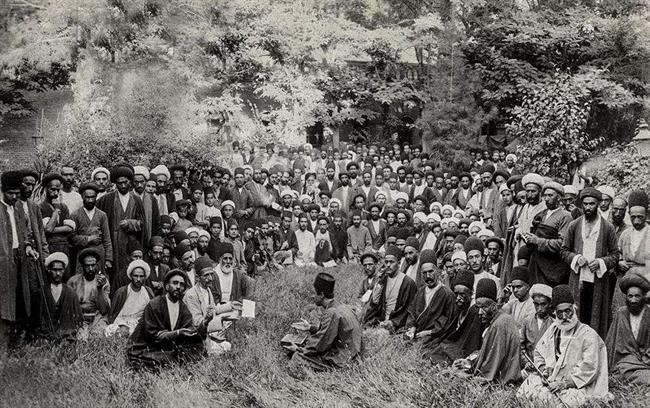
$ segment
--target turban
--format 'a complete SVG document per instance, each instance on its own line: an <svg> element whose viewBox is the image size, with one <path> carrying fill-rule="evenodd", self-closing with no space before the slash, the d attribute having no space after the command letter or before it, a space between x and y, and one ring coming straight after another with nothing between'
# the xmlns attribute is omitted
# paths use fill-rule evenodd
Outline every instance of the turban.
<svg viewBox="0 0 650 408"><path fill-rule="evenodd" d="M152 236L150 240L149 246L152 248L155 246L159 246L163 247L164 245L164 239L160 236Z"/></svg>
<svg viewBox="0 0 650 408"><path fill-rule="evenodd" d="M127 248L127 254L131 254L136 251L141 251L143 250L142 246L138 240L132 239L127 242L126 250Z"/></svg>
<svg viewBox="0 0 650 408"><path fill-rule="evenodd" d="M400 259L402 256L402 252L397 246L391 245L386 250L385 256L393 256L398 259Z"/></svg>
<svg viewBox="0 0 650 408"><path fill-rule="evenodd" d="M189 244L181 243L183 244L178 244L174 249L174 253L175 257L179 260L181 260L184 255L189 252L193 253L193 251L190 245Z"/></svg>
<svg viewBox="0 0 650 408"><path fill-rule="evenodd" d="M437 258L435 253L436 252L430 249L424 249L420 254L420 265L427 264L425 263L430 263L434 265L435 266L437 262Z"/></svg>
<svg viewBox="0 0 650 408"><path fill-rule="evenodd" d="M131 275L134 270L138 268L142 268L145 273L145 278L148 278L150 274L150 267L145 261L141 260L134 260L129 263L126 272L128 278L131 279Z"/></svg>
<svg viewBox="0 0 650 408"><path fill-rule="evenodd" d="M301 202L306 200L311 203L312 201L312 197L306 194L302 194L301 196L300 194L299 201L301 201Z"/></svg>
<svg viewBox="0 0 650 408"><path fill-rule="evenodd" d="M321 197L325 196L329 198L331 198L331 193L327 190L321 190L319 193L319 197Z"/></svg>
<svg viewBox="0 0 650 408"><path fill-rule="evenodd" d="M330 161L328 161L325 166L326 169L334 169L335 171L336 167L336 166L334 162Z"/></svg>
<svg viewBox="0 0 650 408"><path fill-rule="evenodd" d="M426 223L427 219L427 216L422 212L417 212L413 214L413 219L417 219L421 221L422 223Z"/></svg>
<svg viewBox="0 0 650 408"><path fill-rule="evenodd" d="M408 204L409 199L407 193L402 192L398 192L400 193L395 194L395 202L396 202L401 199L405 200Z"/></svg>
<svg viewBox="0 0 650 408"><path fill-rule="evenodd" d="M181 276L183 279L186 285L187 286L190 282L189 278L185 272L180 269L174 269L172 270L171 270L165 275L163 283L167 284L172 277L177 276Z"/></svg>
<svg viewBox="0 0 650 408"><path fill-rule="evenodd" d="M387 196L386 192L382 190L380 190L375 193L375 200L378 196L383 195L385 197Z"/></svg>
<svg viewBox="0 0 650 408"><path fill-rule="evenodd" d="M561 284L554 287L552 291L552 305L555 309L559 304L567 303L574 304L574 299L569 286L565 284Z"/></svg>
<svg viewBox="0 0 650 408"><path fill-rule="evenodd" d="M339 206L340 208L342 204L341 201L337 198L332 198L329 203L330 208L333 203L337 203Z"/></svg>
<svg viewBox="0 0 650 408"><path fill-rule="evenodd" d="M571 185L565 185L563 186L564 190L564 194L573 194L571 195L577 196L578 194L577 188L575 186Z"/></svg>
<svg viewBox="0 0 650 408"><path fill-rule="evenodd" d="M443 206L442 205L441 203L437 202L433 202L430 206L430 211L432 211L434 207L436 207L441 211Z"/></svg>
<svg viewBox="0 0 650 408"><path fill-rule="evenodd" d="M528 184L535 184L542 188L545 183L543 177L535 173L527 173L522 179L522 184L524 187Z"/></svg>
<svg viewBox="0 0 650 408"><path fill-rule="evenodd" d="M507 179L505 185L506 183L507 187L513 190L515 185L522 180L523 176L521 175L514 175L512 176L511 176Z"/></svg>
<svg viewBox="0 0 650 408"><path fill-rule="evenodd" d="M457 259L463 260L463 261L467 262L467 257L465 252L463 251L457 251L452 254L451 259L452 263Z"/></svg>
<svg viewBox="0 0 650 408"><path fill-rule="evenodd" d="M3 172L0 178L2 186L2 191L15 190L20 189L22 185L22 181L23 175L20 171L7 171ZM44 185L46 183L41 183Z"/></svg>
<svg viewBox="0 0 650 408"><path fill-rule="evenodd" d="M598 190L592 187L585 187L580 193L580 200L581 200L587 197L590 197L594 198L598 201L602 201L602 193Z"/></svg>
<svg viewBox="0 0 650 408"><path fill-rule="evenodd" d="M441 223L441 218L438 214L434 213L430 213L427 217L427 221L432 220L439 223L440 221Z"/></svg>
<svg viewBox="0 0 650 408"><path fill-rule="evenodd" d="M485 229L485 225L483 222L479 221L472 221L468 227L468 231L469 229L470 231L475 228L479 228L481 230Z"/></svg>
<svg viewBox="0 0 650 408"><path fill-rule="evenodd" d="M62 183L63 182L63 178L60 174L56 173L49 173L43 177L41 184L46 187L51 181L57 180ZM22 174L21 176L21 184L22 182Z"/></svg>
<svg viewBox="0 0 650 408"><path fill-rule="evenodd" d="M490 243L494 242L498 244L501 250L505 249L504 248L504 244L503 242L500 238L493 236L489 238L485 241L486 248Z"/></svg>
<svg viewBox="0 0 650 408"><path fill-rule="evenodd" d="M635 190L630 193L628 198L629 208L635 207L639 207L648 208L649 202L648 196L646 192L642 190Z"/></svg>
<svg viewBox="0 0 650 408"><path fill-rule="evenodd" d="M102 259L101 255L96 249L92 248L85 248L79 253L78 258L81 261L87 257L89 256L93 257L98 261Z"/></svg>
<svg viewBox="0 0 650 408"><path fill-rule="evenodd" d="M373 208L377 208L380 212L381 210L381 205L375 201L368 206L368 209L369 211L373 209Z"/></svg>
<svg viewBox="0 0 650 408"><path fill-rule="evenodd" d="M550 181L546 183L545 183L543 187L542 191L549 189L555 190L560 196L563 196L565 192L564 187L560 184L554 181Z"/></svg>
<svg viewBox="0 0 650 408"><path fill-rule="evenodd" d="M86 190L93 190L97 193L99 193L100 189L98 185L96 183L92 182L88 182L81 184L81 185L78 190L79 194L84 194L82 193Z"/></svg>
<svg viewBox="0 0 650 408"><path fill-rule="evenodd" d="M142 166L134 166L134 175L142 175L147 181L150 177L150 173L148 169L146 167Z"/></svg>
<svg viewBox="0 0 650 408"><path fill-rule="evenodd" d="M529 292L531 297L533 297L537 295L541 295L546 297L550 300L552 297L552 288L549 286L545 284L535 283L537 284L532 285Z"/></svg>
<svg viewBox="0 0 650 408"><path fill-rule="evenodd" d="M496 301L497 295L497 286L495 281L489 278L483 278L478 281L475 295L475 299L483 298L487 298Z"/></svg>
<svg viewBox="0 0 650 408"><path fill-rule="evenodd" d="M225 208L224 207L229 205L235 209L235 205L233 201L229 200L225 200L221 205L221 209Z"/></svg>
<svg viewBox="0 0 650 408"><path fill-rule="evenodd" d="M284 171L284 167L280 164L276 164L269 169L270 174L276 174L281 173Z"/></svg>
<svg viewBox="0 0 650 408"><path fill-rule="evenodd" d="M490 164L486 164L486 165L481 166L478 171L478 173L482 175L482 174L487 173L493 174L495 171L496 170L494 165Z"/></svg>
<svg viewBox="0 0 650 408"><path fill-rule="evenodd" d="M213 268L214 266L214 262L209 257L204 255L200 257L195 261L194 268L198 276L200 276L201 272L205 269Z"/></svg>
<svg viewBox="0 0 650 408"><path fill-rule="evenodd" d="M62 252L54 252L47 257L44 262L46 267L50 267L48 266L53 262L58 262L56 261L63 263L65 269L68 266L69 260L66 254Z"/></svg>
<svg viewBox="0 0 650 408"><path fill-rule="evenodd" d="M503 170L498 170L500 171L496 171L493 175L493 177L495 180L497 176L501 176L506 182L509 179L510 175L509 173Z"/></svg>
<svg viewBox="0 0 650 408"><path fill-rule="evenodd" d="M471 290L473 290L475 278L473 273L467 269L463 269L458 271L454 279L452 279L452 288L458 285L462 285Z"/></svg>
<svg viewBox="0 0 650 408"><path fill-rule="evenodd" d="M220 260L223 255L228 254L233 255L234 251L234 249L233 244L226 242L220 242L217 246L215 253L215 258L219 260Z"/></svg>
<svg viewBox="0 0 650 408"><path fill-rule="evenodd" d="M127 179L132 180L134 175L132 170L128 167L123 165L119 165L112 168L110 176L111 182L115 183L118 179L122 177L126 177Z"/></svg>
<svg viewBox="0 0 650 408"><path fill-rule="evenodd" d="M150 173L158 176L159 175L163 175L168 179L172 178L171 177L170 172L166 166L161 164L153 168L150 172Z"/></svg>
<svg viewBox="0 0 650 408"><path fill-rule="evenodd" d="M527 245L522 245L518 251L517 255L517 259L522 259L529 260L532 253L532 248Z"/></svg>
<svg viewBox="0 0 650 408"><path fill-rule="evenodd" d="M499 189L499 193L502 193L504 191L512 191L511 187L506 183L504 183L500 185Z"/></svg>
<svg viewBox="0 0 650 408"><path fill-rule="evenodd" d="M517 161L517 156L511 153L506 156L506 160L511 159L512 159L512 161L516 163Z"/></svg>
<svg viewBox="0 0 650 408"><path fill-rule="evenodd" d="M531 283L530 282L530 275L529 270L527 267L523 266L517 266L512 269L511 276L511 282L517 280L524 282L527 284Z"/></svg>
<svg viewBox="0 0 650 408"><path fill-rule="evenodd" d="M180 164L175 164L170 167L170 171L172 172L176 171L180 171L184 173L188 172L187 171L187 169L184 165Z"/></svg>
<svg viewBox="0 0 650 408"><path fill-rule="evenodd" d="M445 219L447 223L447 227L448 226L451 224L453 224L457 226L459 225L459 219L456 217L450 217Z"/></svg>
<svg viewBox="0 0 650 408"><path fill-rule="evenodd" d="M252 172L254 171L253 167L251 165L247 164L241 167L245 170L248 169Z"/></svg>
<svg viewBox="0 0 650 408"><path fill-rule="evenodd" d="M193 233L197 234L197 236L199 235L200 231L200 229L196 227L193 226L186 229L185 232L188 236L188 237Z"/></svg>
<svg viewBox="0 0 650 408"><path fill-rule="evenodd" d="M110 175L110 171L106 168L101 166L94 169L91 174L91 179L94 180L96 174L100 173L104 173L107 177L107 179Z"/></svg>
<svg viewBox="0 0 650 408"><path fill-rule="evenodd" d="M412 247L417 250L419 251L419 248L420 244L417 238L413 236L406 238L406 242L405 247Z"/></svg>
<svg viewBox="0 0 650 408"><path fill-rule="evenodd" d="M629 272L624 276L620 280L619 285L621 290L625 295L627 292L631 287L637 287L645 294L650 291L650 282L644 277L638 274L633 272Z"/></svg>
<svg viewBox="0 0 650 408"><path fill-rule="evenodd" d="M346 170L348 170L349 171L351 167L354 167L358 169L359 167L358 163L351 161L346 166Z"/></svg>
<svg viewBox="0 0 650 408"><path fill-rule="evenodd" d="M314 281L314 288L316 293L325 294L333 294L335 284L335 280L333 276L327 273L322 272L317 274Z"/></svg>
<svg viewBox="0 0 650 408"><path fill-rule="evenodd" d="M200 229L199 232L199 238L204 237L210 239L210 235L206 230L202 229Z"/></svg>
<svg viewBox="0 0 650 408"><path fill-rule="evenodd" d="M479 251L481 255L483 255L485 247L483 241L482 241L478 238L474 236L467 238L464 247L466 255L467 253L468 255L471 251L475 250Z"/></svg>
<svg viewBox="0 0 650 408"><path fill-rule="evenodd" d="M443 211L448 210L453 213L454 209L454 207L450 205L445 205L443 206L442 207L442 211L440 212L445 212Z"/></svg>
<svg viewBox="0 0 650 408"><path fill-rule="evenodd" d="M188 234L184 231L180 230L181 231L176 231L173 235L174 242L178 245L181 242L185 240L189 240L189 238Z"/></svg>
<svg viewBox="0 0 650 408"><path fill-rule="evenodd" d="M293 198L295 198L295 191L290 189L286 189L281 193L281 197L289 196Z"/></svg>
<svg viewBox="0 0 650 408"><path fill-rule="evenodd" d="M39 177L39 173L34 170L30 169L22 169L20 171L22 175L21 179L22 178L27 177L31 177L38 181Z"/></svg>
<svg viewBox="0 0 650 408"><path fill-rule="evenodd" d="M600 186L596 189L599 191L600 191L603 196L607 196L611 199L613 199L614 198L616 194L614 189L611 187L606 185L604 186Z"/></svg>
<svg viewBox="0 0 650 408"><path fill-rule="evenodd" d="M486 228L484 228L479 231L477 235L479 237L494 237L495 235L493 231Z"/></svg>

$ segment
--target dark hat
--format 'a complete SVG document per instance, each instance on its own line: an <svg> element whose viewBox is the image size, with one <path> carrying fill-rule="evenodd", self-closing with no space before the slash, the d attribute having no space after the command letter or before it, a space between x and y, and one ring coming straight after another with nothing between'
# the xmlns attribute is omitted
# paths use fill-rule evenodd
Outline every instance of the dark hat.
<svg viewBox="0 0 650 408"><path fill-rule="evenodd" d="M631 287L636 287L640 289L644 294L650 291L650 283L646 278L642 276L637 273L629 272L619 280L619 285L621 290L625 295Z"/></svg>
<svg viewBox="0 0 650 408"><path fill-rule="evenodd" d="M523 245L519 250L517 254L517 259L522 259L529 260L532 253L532 248L527 245Z"/></svg>
<svg viewBox="0 0 650 408"><path fill-rule="evenodd" d="M380 212L382 208L382 206L377 202L372 202L368 207L369 212L372 208L377 208Z"/></svg>
<svg viewBox="0 0 650 408"><path fill-rule="evenodd" d="M293 217L293 212L288 210L284 210L282 213L282 218L287 217L292 219Z"/></svg>
<svg viewBox="0 0 650 408"><path fill-rule="evenodd" d="M234 171L234 175L238 175L239 174L244 175L244 169L241 167L236 167Z"/></svg>
<svg viewBox="0 0 650 408"><path fill-rule="evenodd" d="M479 237L471 236L465 241L464 248L466 253L468 254L473 250L479 250L482 255L484 252L485 247L483 241L478 238Z"/></svg>
<svg viewBox="0 0 650 408"><path fill-rule="evenodd" d="M162 237L158 236L152 236L149 243L150 248L152 248L155 246L164 246L164 240Z"/></svg>
<svg viewBox="0 0 650 408"><path fill-rule="evenodd" d="M510 174L503 170L499 170L495 172L494 171L493 178L497 179L496 178L497 176L501 176L507 183L507 181L510 177Z"/></svg>
<svg viewBox="0 0 650 408"><path fill-rule="evenodd" d="M190 187L189 191L192 193L198 190L199 191L203 192L204 190L204 188L202 184L200 183L195 183Z"/></svg>
<svg viewBox="0 0 650 408"><path fill-rule="evenodd" d="M101 261L101 254L95 249L91 247L83 249L79 254L77 258L81 261L88 256L90 256L94 257L97 261Z"/></svg>
<svg viewBox="0 0 650 408"><path fill-rule="evenodd" d="M512 269L511 276L511 282L515 280L519 280L525 282L526 284L530 284L531 283L529 270L527 267L523 266L517 266Z"/></svg>
<svg viewBox="0 0 650 408"><path fill-rule="evenodd" d="M481 166L478 171L478 173L482 175L482 174L487 173L494 174L495 170L496 170L494 165L492 164L488 164Z"/></svg>
<svg viewBox="0 0 650 408"><path fill-rule="evenodd" d="M30 169L21 169L20 172L22 173L22 177L32 177L36 180L40 179L39 178L39 173L34 170Z"/></svg>
<svg viewBox="0 0 650 408"><path fill-rule="evenodd" d="M349 171L351 167L355 166L358 170L359 166L358 163L353 161L350 161L346 166L346 170L348 170Z"/></svg>
<svg viewBox="0 0 650 408"><path fill-rule="evenodd" d="M177 276L181 276L185 282L186 286L189 286L190 282L189 278L185 272L180 269L173 269L166 273L164 277L163 282L165 284L167 284L172 277Z"/></svg>
<svg viewBox="0 0 650 408"><path fill-rule="evenodd" d="M397 259L401 259L402 255L402 251L396 246L394 245L390 245L392 246L388 246L388 247L386 250L385 256L387 256L391 255L397 258Z"/></svg>
<svg viewBox="0 0 650 408"><path fill-rule="evenodd" d="M201 275L200 274L203 269L209 268L213 268L214 266L214 262L209 257L204 255L196 259L194 266L195 272L196 270L197 275Z"/></svg>
<svg viewBox="0 0 650 408"><path fill-rule="evenodd" d="M161 215L160 218L160 224L168 224L173 225L174 223L173 219L168 215Z"/></svg>
<svg viewBox="0 0 650 408"><path fill-rule="evenodd" d="M234 253L234 249L233 244L226 242L220 242L217 246L215 253L216 260L220 260L223 255L225 254L229 254L233 255Z"/></svg>
<svg viewBox="0 0 650 408"><path fill-rule="evenodd" d="M373 252L371 251L367 251L360 256L360 262L363 262L364 259L368 257L372 258L375 262L376 263L377 263L379 259L377 255Z"/></svg>
<svg viewBox="0 0 650 408"><path fill-rule="evenodd" d="M169 169L170 172L179 171L183 171L181 172L186 173L187 171L187 167L181 164L173 164Z"/></svg>
<svg viewBox="0 0 650 408"><path fill-rule="evenodd" d="M129 239L127 243L127 254L131 254L135 251L142 251L143 249L141 244L139 240L133 239Z"/></svg>
<svg viewBox="0 0 650 408"><path fill-rule="evenodd" d="M506 179L506 185L509 189L513 190L515 185L522 180L523 176L524 175L513 175ZM523 185L522 188L523 190Z"/></svg>
<svg viewBox="0 0 650 408"><path fill-rule="evenodd" d="M628 200L629 208L636 207L634 206L638 206L648 209L649 201L647 193L643 190L633 190L629 195Z"/></svg>
<svg viewBox="0 0 650 408"><path fill-rule="evenodd" d="M596 189L592 187L585 187L580 193L580 200L584 199L586 197L592 197L599 201L602 201L602 193Z"/></svg>
<svg viewBox="0 0 650 408"><path fill-rule="evenodd" d="M84 194L82 193L86 190L93 190L97 193L99 193L100 189L98 185L96 183L92 182L88 182L81 184L81 185L78 190L79 194Z"/></svg>
<svg viewBox="0 0 650 408"><path fill-rule="evenodd" d="M111 169L110 180L114 183L116 182L118 178L125 177L130 180L132 180L134 175L134 174L133 170L126 166L120 165L122 166L116 166Z"/></svg>
<svg viewBox="0 0 650 408"><path fill-rule="evenodd" d="M468 236L464 234L460 233L455 237L454 241L454 245L455 243L459 243L464 246L465 243L468 238Z"/></svg>
<svg viewBox="0 0 650 408"><path fill-rule="evenodd" d="M503 242L500 238L496 237L489 237L485 242L485 246L487 247L489 243L493 242L497 243L502 251L503 251L504 247L504 243Z"/></svg>
<svg viewBox="0 0 650 408"><path fill-rule="evenodd" d="M222 218L217 216L214 216L209 218L209 223L211 227L214 224L222 224Z"/></svg>
<svg viewBox="0 0 650 408"><path fill-rule="evenodd" d="M192 204L191 200L187 199L181 199L176 201L176 207L185 206L185 205L189 206L193 205Z"/></svg>
<svg viewBox="0 0 650 408"><path fill-rule="evenodd" d="M422 250L419 256L420 265L427 263L431 263L435 265L437 264L437 258L434 250L428 249Z"/></svg>
<svg viewBox="0 0 650 408"><path fill-rule="evenodd" d="M334 162L330 161L328 161L325 166L326 169L336 169L336 166Z"/></svg>
<svg viewBox="0 0 650 408"><path fill-rule="evenodd" d="M180 260L187 252L192 252L192 247L188 244L182 243L184 244L177 245L174 249L174 254L176 258L176 259Z"/></svg>
<svg viewBox="0 0 650 408"><path fill-rule="evenodd" d="M475 299L484 298L493 299L491 300L496 301L497 297L497 286L495 281L491 279L487 278L483 278L478 281L475 295Z"/></svg>
<svg viewBox="0 0 650 408"><path fill-rule="evenodd" d="M60 181L61 183L63 182L63 178L60 174L56 173L49 173L43 177L42 182L41 181L42 186L47 186L51 181L56 180Z"/></svg>
<svg viewBox="0 0 650 408"><path fill-rule="evenodd" d="M560 284L562 285L555 286L552 291L552 307L556 307L560 304L567 303L574 304L574 298L572 294L571 290L569 286L565 284Z"/></svg>
<svg viewBox="0 0 650 408"><path fill-rule="evenodd" d="M22 185L22 180L23 176L20 171L7 171L2 173L0 177L0 181L2 185L2 191L15 190L20 189Z"/></svg>
<svg viewBox="0 0 650 408"><path fill-rule="evenodd" d="M335 280L333 276L327 273L322 272L318 273L314 281L314 288L317 293L332 295L334 292Z"/></svg>
<svg viewBox="0 0 650 408"><path fill-rule="evenodd" d="M307 206L307 210L308 212L315 211L320 212L320 206L312 203Z"/></svg>
<svg viewBox="0 0 650 408"><path fill-rule="evenodd" d="M398 233L399 233L399 229L396 225L389 227L387 233L387 237L397 237Z"/></svg>
<svg viewBox="0 0 650 408"><path fill-rule="evenodd" d="M416 237L412 236L406 239L406 245L404 246L409 246L414 248L418 251L420 247L420 243Z"/></svg>
<svg viewBox="0 0 650 408"><path fill-rule="evenodd" d="M175 243L178 244L182 241L188 239L189 239L189 235L184 231L183 230L179 230L174 233L173 238Z"/></svg>
<svg viewBox="0 0 650 408"><path fill-rule="evenodd" d="M338 177L340 180L342 176L346 176L349 177L349 173L346 171L340 171L338 175Z"/></svg>
<svg viewBox="0 0 650 408"><path fill-rule="evenodd" d="M461 285L466 287L471 290L473 290L475 278L474 274L470 270L466 269L460 269L456 274L456 275L452 280L452 289L457 285Z"/></svg>

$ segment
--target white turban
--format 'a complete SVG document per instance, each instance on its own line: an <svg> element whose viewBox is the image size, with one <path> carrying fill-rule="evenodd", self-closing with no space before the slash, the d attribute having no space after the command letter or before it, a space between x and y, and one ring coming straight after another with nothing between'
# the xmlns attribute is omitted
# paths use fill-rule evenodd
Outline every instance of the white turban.
<svg viewBox="0 0 650 408"><path fill-rule="evenodd" d="M538 185L541 189L545 183L544 178L541 176L535 173L527 173L522 179L522 184L524 187L528 184L534 184Z"/></svg>
<svg viewBox="0 0 650 408"><path fill-rule="evenodd" d="M409 202L409 198L407 194L403 192L398 192L400 193L395 194L395 202L396 202L401 199L404 199L407 203Z"/></svg>
<svg viewBox="0 0 650 408"><path fill-rule="evenodd" d="M610 187L612 186L603 185L605 186L601 186L597 187L597 190L600 191L603 196L607 196L611 199L613 200L616 194L614 188Z"/></svg>
<svg viewBox="0 0 650 408"><path fill-rule="evenodd" d="M457 209L453 211L452 216L458 218L463 218L465 217L465 213L464 211L460 209ZM460 215L460 217L457 217L457 215Z"/></svg>
<svg viewBox="0 0 650 408"><path fill-rule="evenodd" d="M506 156L506 160L511 159L516 163L517 161L517 156L511 153Z"/></svg>
<svg viewBox="0 0 650 408"><path fill-rule="evenodd" d="M46 267L49 267L50 263L58 261L63 263L65 268L68 266L69 260L66 254L61 252L54 252L47 257L44 262Z"/></svg>
<svg viewBox="0 0 650 408"><path fill-rule="evenodd" d="M134 175L139 175L137 174L144 176L146 180L149 180L150 176L150 172L149 171L146 167L142 166L134 166Z"/></svg>
<svg viewBox="0 0 650 408"><path fill-rule="evenodd" d="M502 183L499 188L499 193L502 193L504 191L512 191L507 185L507 183Z"/></svg>
<svg viewBox="0 0 650 408"><path fill-rule="evenodd" d="M209 239L211 238L209 233L206 230L202 229L199 232L199 238L203 236L207 237Z"/></svg>
<svg viewBox="0 0 650 408"><path fill-rule="evenodd" d="M339 209L342 205L341 201L337 198L332 198L329 202L330 209L333 203L337 203L339 205Z"/></svg>
<svg viewBox="0 0 650 408"><path fill-rule="evenodd" d="M543 284L538 283L531 286L530 291L530 296L532 297L536 295L542 295L550 299L552 298L552 289L549 285Z"/></svg>
<svg viewBox="0 0 650 408"><path fill-rule="evenodd" d="M426 223L427 218L425 214L422 212L417 212L413 214L413 218L415 219L416 218L422 222L422 223Z"/></svg>
<svg viewBox="0 0 650 408"><path fill-rule="evenodd" d="M131 273L132 273L134 269L141 268L144 270L145 274L145 279L149 277L150 273L150 267L145 261L138 259L139 260L134 260L130 262L128 266L126 271L127 277L131 278Z"/></svg>
<svg viewBox="0 0 650 408"><path fill-rule="evenodd" d="M441 222L441 218L438 214L431 212L427 217L427 221L429 220L433 220L436 222L440 223Z"/></svg>
<svg viewBox="0 0 650 408"><path fill-rule="evenodd" d="M453 253L451 258L452 264L456 259L460 259L466 262L467 262L467 257L466 252L461 250L462 251L457 251Z"/></svg>
<svg viewBox="0 0 650 408"><path fill-rule="evenodd" d="M200 231L202 231L198 228L193 226L186 229L185 232L186 234L187 232L188 236L193 233L195 233L198 235L200 235Z"/></svg>
<svg viewBox="0 0 650 408"><path fill-rule="evenodd" d="M485 228L481 230L480 230L477 235L479 237L494 237L495 235L493 231Z"/></svg>
<svg viewBox="0 0 650 408"><path fill-rule="evenodd" d="M172 177L168 169L165 165L159 165L155 167L150 171L151 174L160 175L165 175L168 180Z"/></svg>
<svg viewBox="0 0 650 408"><path fill-rule="evenodd" d="M453 215L454 207L452 206L447 204L447 205L442 206L441 212L445 212L443 211L448 210L452 212Z"/></svg>
<svg viewBox="0 0 650 408"><path fill-rule="evenodd" d="M434 211L433 210L434 207L438 207L441 212L443 205L442 204L438 202L432 202L430 206L430 211Z"/></svg>
<svg viewBox="0 0 650 408"><path fill-rule="evenodd" d="M311 196L307 195L308 194L304 194L299 197L299 201L301 202L305 200L308 200L311 204L312 200Z"/></svg>
<svg viewBox="0 0 650 408"><path fill-rule="evenodd" d="M110 171L104 167L98 167L94 169L91 174L91 179L94 180L96 174L101 173L102 173L106 174L107 178L110 176Z"/></svg>
<svg viewBox="0 0 650 408"><path fill-rule="evenodd" d="M564 185L564 194L572 194L576 196L578 195L578 191L576 187L572 185Z"/></svg>
<svg viewBox="0 0 650 408"><path fill-rule="evenodd" d="M468 230L469 231L471 232L472 229L477 227L482 230L485 229L485 225L483 222L479 221L474 221L469 225Z"/></svg>
<svg viewBox="0 0 650 408"><path fill-rule="evenodd" d="M380 190L376 192L374 198L376 199L379 195L383 195L385 197L387 196L386 192L382 190Z"/></svg>
<svg viewBox="0 0 650 408"><path fill-rule="evenodd" d="M225 200L227 201L222 202L221 207L222 210L225 206L229 205L233 207L234 210L236 207L233 201L229 200Z"/></svg>

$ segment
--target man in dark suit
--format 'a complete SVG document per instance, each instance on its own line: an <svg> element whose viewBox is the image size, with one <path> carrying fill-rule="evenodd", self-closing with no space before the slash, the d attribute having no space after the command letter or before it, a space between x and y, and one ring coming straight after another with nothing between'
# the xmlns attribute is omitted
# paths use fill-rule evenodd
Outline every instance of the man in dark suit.
<svg viewBox="0 0 650 408"><path fill-rule="evenodd" d="M235 186L230 189L231 200L235 203L235 216L239 221L247 218L254 212L254 205L253 198L249 190L245 186L245 178L244 169L240 167L235 169Z"/></svg>
<svg viewBox="0 0 650 408"><path fill-rule="evenodd" d="M162 264L163 251L164 247L164 239L159 236L153 236L150 241L147 262L150 267L150 274L146 281L146 285L152 289L153 293L157 296L163 294L163 280L165 276L170 269L169 265Z"/></svg>
<svg viewBox="0 0 650 408"><path fill-rule="evenodd" d="M355 196L361 195L364 197L367 209L369 205L374 199L375 195L378 190L376 186L372 185L372 175L371 171L365 170L362 175L362 183L352 188L352 197L357 197Z"/></svg>
<svg viewBox="0 0 650 408"><path fill-rule="evenodd" d="M372 241L372 247L374 251L378 251L384 244L386 240L387 229L386 225L386 221L380 217L381 212L382 210L381 205L376 202L374 202L369 205L370 218L367 223L367 227L370 232L371 237Z"/></svg>
<svg viewBox="0 0 650 408"><path fill-rule="evenodd" d="M176 164L170 168L172 185L172 189L171 194L173 195L174 203L181 200L190 199L191 195L188 189L182 186L183 185L187 171L186 167L180 164Z"/></svg>
<svg viewBox="0 0 650 408"><path fill-rule="evenodd" d="M331 195L339 186L339 181L335 178L336 172L336 167L334 162L330 161L325 165L326 175L326 179L322 181L319 185L319 191L328 191Z"/></svg>

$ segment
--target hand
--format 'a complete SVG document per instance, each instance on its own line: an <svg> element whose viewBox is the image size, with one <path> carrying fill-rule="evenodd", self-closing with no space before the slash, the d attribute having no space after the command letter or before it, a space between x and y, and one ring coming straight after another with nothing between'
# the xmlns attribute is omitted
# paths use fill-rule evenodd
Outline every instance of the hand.
<svg viewBox="0 0 650 408"><path fill-rule="evenodd" d="M102 243L101 238L99 235L93 234L88 239L88 243L91 245L98 245Z"/></svg>
<svg viewBox="0 0 650 408"><path fill-rule="evenodd" d="M101 273L99 273L96 275L96 279L97 287L99 288L103 288L107 281L106 277Z"/></svg>
<svg viewBox="0 0 650 408"><path fill-rule="evenodd" d="M419 332L415 335L416 340L417 339L421 338L431 335L432 331L430 330L424 330Z"/></svg>
<svg viewBox="0 0 650 408"><path fill-rule="evenodd" d="M39 258L39 253L32 248L31 246L27 246L26 249L26 256L27 256L35 260L38 260Z"/></svg>
<svg viewBox="0 0 650 408"><path fill-rule="evenodd" d="M575 386L573 382L570 378L566 378L568 379L562 380L554 381L550 383L548 387L551 392L554 393L558 393L569 388L573 388Z"/></svg>
<svg viewBox="0 0 650 408"><path fill-rule="evenodd" d="M152 281L154 282L151 282L153 288L156 289L162 289L162 283L157 281Z"/></svg>
<svg viewBox="0 0 650 408"><path fill-rule="evenodd" d="M246 217L248 214L246 210L238 210L237 213L239 217Z"/></svg>
<svg viewBox="0 0 650 408"><path fill-rule="evenodd" d="M242 303L238 301L231 301L230 304L231 310L238 311L242 310Z"/></svg>
<svg viewBox="0 0 650 408"><path fill-rule="evenodd" d="M630 268L626 261L624 260L620 260L618 263L619 269L623 272L627 272Z"/></svg>
<svg viewBox="0 0 650 408"><path fill-rule="evenodd" d="M595 273L600 270L600 265L598 261L596 260L590 261L588 265L591 272Z"/></svg>
<svg viewBox="0 0 650 408"><path fill-rule="evenodd" d="M187 337L192 336L195 334L196 334L196 330L193 328L183 328L178 330L178 335L183 337Z"/></svg>
<svg viewBox="0 0 650 408"><path fill-rule="evenodd" d="M531 233L525 233L523 236L524 241L528 244L537 245L538 243L537 238L538 237Z"/></svg>
<svg viewBox="0 0 650 408"><path fill-rule="evenodd" d="M214 316L213 310L209 308L204 317L202 324L205 327L207 327L211 320L213 320Z"/></svg>
<svg viewBox="0 0 650 408"><path fill-rule="evenodd" d="M128 220L121 220L118 225L120 226L118 227L124 230L127 229L129 224Z"/></svg>
<svg viewBox="0 0 650 408"><path fill-rule="evenodd" d="M379 326L386 329L387 330L392 333L394 330L394 326L392 321L388 320L386 321L384 321L380 322Z"/></svg>
<svg viewBox="0 0 650 408"><path fill-rule="evenodd" d="M587 266L588 262L584 257L585 256L579 255L578 259L577 260L577 264L580 268L581 267Z"/></svg>
<svg viewBox="0 0 650 408"><path fill-rule="evenodd" d="M404 333L404 338L407 340L412 340L416 337L415 332L415 327L413 327L408 330L408 331Z"/></svg>
<svg viewBox="0 0 650 408"><path fill-rule="evenodd" d="M307 321L305 319L301 319L301 321L297 322L291 324L291 327L299 331L309 331L311 327L311 324Z"/></svg>
<svg viewBox="0 0 650 408"><path fill-rule="evenodd" d="M283 347L287 350L292 352L296 352L300 351L300 347L297 345L293 343L292 344L284 346Z"/></svg>
<svg viewBox="0 0 650 408"><path fill-rule="evenodd" d="M543 375L545 379L549 378L553 371L554 370L550 367L545 367L542 372Z"/></svg>
<svg viewBox="0 0 650 408"><path fill-rule="evenodd" d="M112 261L108 260L106 260L105 263L105 268L108 270L112 269Z"/></svg>

